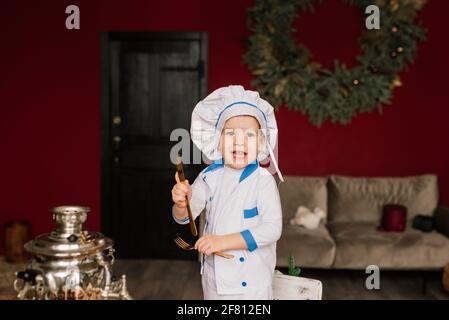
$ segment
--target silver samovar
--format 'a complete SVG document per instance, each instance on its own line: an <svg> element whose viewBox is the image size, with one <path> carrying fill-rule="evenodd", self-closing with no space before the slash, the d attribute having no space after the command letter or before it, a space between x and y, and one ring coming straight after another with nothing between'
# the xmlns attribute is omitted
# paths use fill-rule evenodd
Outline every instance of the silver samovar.
<svg viewBox="0 0 449 320"><path fill-rule="evenodd" d="M18 299L34 299L51 300L56 299L71 300L87 300L131 299L126 286L126 276L122 275L120 279L114 279L111 273L111 267L114 262L114 256L113 241L97 232L83 231L82 225L86 220L90 208L77 206L61 206L52 209L54 220L59 227L50 234L42 234L35 239L25 244L25 250L32 254L33 258L24 271L17 272L14 288L18 293Z"/></svg>

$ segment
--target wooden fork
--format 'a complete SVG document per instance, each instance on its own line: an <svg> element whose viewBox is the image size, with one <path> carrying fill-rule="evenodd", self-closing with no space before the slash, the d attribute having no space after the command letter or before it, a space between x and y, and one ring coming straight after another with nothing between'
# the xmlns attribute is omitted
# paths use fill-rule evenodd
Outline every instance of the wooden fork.
<svg viewBox="0 0 449 320"><path fill-rule="evenodd" d="M194 246L191 245L186 242L181 238L179 236L174 239L174 240L176 244L180 247L185 250L195 250ZM213 254L215 254L222 257L227 259L231 259L234 258L234 255L228 254L221 252L216 252Z"/></svg>

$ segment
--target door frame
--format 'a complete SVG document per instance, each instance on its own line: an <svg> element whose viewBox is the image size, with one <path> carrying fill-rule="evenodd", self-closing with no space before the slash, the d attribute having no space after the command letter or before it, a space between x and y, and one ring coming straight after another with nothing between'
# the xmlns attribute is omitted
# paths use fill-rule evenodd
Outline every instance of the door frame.
<svg viewBox="0 0 449 320"><path fill-rule="evenodd" d="M151 40L186 40L199 41L200 45L200 66L202 75L199 87L199 96L202 100L207 94L208 88L208 32L158 32L144 31L140 32L130 31L111 31L109 32L101 32L100 37L100 75L101 79L100 106L100 174L100 193L101 197L100 208L100 217L101 231L106 234L112 234L114 226L113 219L110 215L112 211L112 182L113 168L112 163L113 151L112 132L111 127L112 123L110 79L111 72L110 67L111 58L110 55L110 42L116 40L138 41ZM204 218L200 220L200 229L204 222Z"/></svg>

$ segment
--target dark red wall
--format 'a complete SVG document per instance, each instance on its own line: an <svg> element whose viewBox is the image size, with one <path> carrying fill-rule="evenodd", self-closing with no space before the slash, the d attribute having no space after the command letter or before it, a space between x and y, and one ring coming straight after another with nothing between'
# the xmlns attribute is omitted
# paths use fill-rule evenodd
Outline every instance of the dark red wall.
<svg viewBox="0 0 449 320"><path fill-rule="evenodd" d="M27 219L32 222L34 235L49 231L53 227L48 208L62 204L81 204L91 206L93 211L86 226L90 229L100 229L100 46L99 39L100 31L118 30L161 31L209 31L209 91L230 84L249 86L251 77L241 58L245 51L246 25L246 9L254 1L208 1L204 0L176 1L24 1L8 0L0 3L1 45L0 56L2 75L0 82L0 147L0 227L10 219ZM280 163L284 174L319 175L334 173L349 175L392 176L434 173L438 175L442 202L449 204L449 89L447 77L449 69L446 21L449 2L434 0L427 4L420 16L429 31L427 42L420 44L416 63L401 76L404 85L396 90L392 105L385 107L383 115L369 114L360 115L347 126L325 124L319 129L312 126L298 113L281 109L277 116L280 133ZM336 57L351 65L358 51L357 38L361 30L361 12L356 8L346 7L341 0L327 0L316 9L316 15L306 14L296 24L300 30L299 39L308 45L316 60L327 65ZM81 8L81 31L65 30L65 6L76 3Z"/></svg>

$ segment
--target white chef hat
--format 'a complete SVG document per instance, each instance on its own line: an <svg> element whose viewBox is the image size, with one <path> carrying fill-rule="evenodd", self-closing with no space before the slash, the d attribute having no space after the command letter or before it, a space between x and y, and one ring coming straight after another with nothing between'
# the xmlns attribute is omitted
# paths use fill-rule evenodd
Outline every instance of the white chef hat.
<svg viewBox="0 0 449 320"><path fill-rule="evenodd" d="M261 147L258 156L259 162L270 156L281 181L283 181L283 178L274 155L273 151L276 147L278 131L273 107L265 100L260 97L258 92L254 91L246 90L240 85L232 85L217 89L210 94L204 99L197 103L192 113L191 133L191 137L196 146L201 150L208 159L213 160L217 160L222 157L219 147L221 132L226 121L230 118L236 116L247 115L255 117L259 122L261 129L265 136L265 146Z"/></svg>

